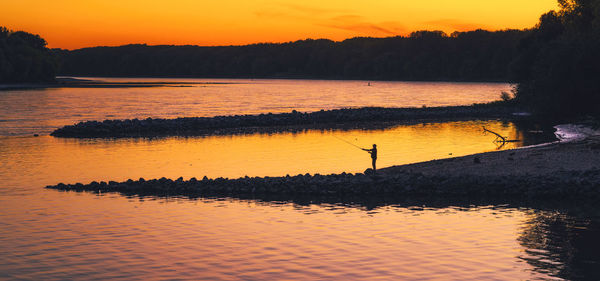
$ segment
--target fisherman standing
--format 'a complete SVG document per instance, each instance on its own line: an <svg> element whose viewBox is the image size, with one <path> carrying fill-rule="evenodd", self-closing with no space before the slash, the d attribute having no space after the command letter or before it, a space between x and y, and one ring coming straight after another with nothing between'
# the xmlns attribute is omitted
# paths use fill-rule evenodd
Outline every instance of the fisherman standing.
<svg viewBox="0 0 600 281"><path fill-rule="evenodd" d="M370 154L371 154L373 170L373 172L376 172L376 168L377 152L377 147L374 143L372 149L368 149L360 148L365 151L366 151Z"/></svg>

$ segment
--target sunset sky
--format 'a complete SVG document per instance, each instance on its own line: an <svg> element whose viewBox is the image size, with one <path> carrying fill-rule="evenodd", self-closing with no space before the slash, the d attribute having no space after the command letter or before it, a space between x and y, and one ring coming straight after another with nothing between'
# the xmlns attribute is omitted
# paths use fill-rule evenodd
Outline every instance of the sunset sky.
<svg viewBox="0 0 600 281"><path fill-rule="evenodd" d="M187 44L211 46L218 45L236 45L263 42L284 42L310 38L323 38L339 40L360 36L383 37L408 34L416 30L442 30L448 33L481 28L491 30L514 28L520 29L534 26L541 14L557 7L556 0L423 0L419 1L387 0L374 1L342 0L323 1L309 0L302 1L280 0L210 0L122 0L118 1L102 0L21 0L3 2L0 11L0 25L13 30L22 30L41 35L48 41L49 47L71 49L94 46L112 46L134 43L183 45Z"/></svg>

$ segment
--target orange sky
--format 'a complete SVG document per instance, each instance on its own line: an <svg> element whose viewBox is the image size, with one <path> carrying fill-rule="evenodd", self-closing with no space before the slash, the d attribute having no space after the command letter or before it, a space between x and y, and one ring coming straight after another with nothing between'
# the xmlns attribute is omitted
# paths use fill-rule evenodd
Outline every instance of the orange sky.
<svg viewBox="0 0 600 281"><path fill-rule="evenodd" d="M339 40L359 36L382 37L407 34L416 30L442 30L449 33L456 30L462 31L480 28L491 30L533 27L542 13L557 8L556 0L427 0L414 1L394 0L363 1L359 0L306 0L302 1L280 0L120 0L21 0L4 2L0 11L0 25L15 30L21 30L39 34L47 40L50 48L65 48L70 49L100 45L109 46L137 43L157 44L234 45L262 42L283 42L309 38L324 38Z"/></svg>

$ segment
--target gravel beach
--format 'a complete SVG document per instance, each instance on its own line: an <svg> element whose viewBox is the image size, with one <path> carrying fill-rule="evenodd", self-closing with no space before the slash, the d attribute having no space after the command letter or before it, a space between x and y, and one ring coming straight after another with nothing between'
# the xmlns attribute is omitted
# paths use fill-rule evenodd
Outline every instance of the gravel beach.
<svg viewBox="0 0 600 281"><path fill-rule="evenodd" d="M585 139L565 142L559 142L515 149L484 153L466 156L391 167L379 170L383 174L390 174L419 172L426 176L477 176L481 177L490 176L535 176L548 175L570 171L581 172L600 169L600 136L590 136Z"/></svg>

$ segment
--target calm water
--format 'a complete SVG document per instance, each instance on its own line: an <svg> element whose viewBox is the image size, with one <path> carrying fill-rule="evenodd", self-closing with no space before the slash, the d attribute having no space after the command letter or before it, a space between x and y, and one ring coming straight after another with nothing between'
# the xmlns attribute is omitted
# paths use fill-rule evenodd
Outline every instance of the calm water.
<svg viewBox="0 0 600 281"><path fill-rule="evenodd" d="M127 197L121 195L63 192L43 189L48 184L163 177L228 177L278 175L307 173L361 172L371 163L368 155L338 139L362 146L377 143L380 151L379 166L387 166L469 154L498 149L491 136L482 134L481 125L520 141L499 149L512 148L547 140L524 125L491 120L399 125L377 130L322 131L314 130L296 133L149 139L88 140L59 139L44 135L33 138L32 133L48 133L54 128L81 120L133 117L166 117L288 111L371 105L382 106L407 106L463 104L493 100L510 85L494 84L374 82L370 88L357 81L222 80L231 83L189 88L56 89L0 92L0 239L0 279L60 280L69 279L186 279L199 280L332 279L522 280L597 277L599 220L598 209L581 204L574 208L567 204L544 206L533 204L487 204L418 202L407 199L365 198L348 203L312 203L304 201L267 201L263 199Z"/></svg>
<svg viewBox="0 0 600 281"><path fill-rule="evenodd" d="M136 118L169 118L241 114L274 113L289 112L295 109L302 112L338 108L371 106L406 107L461 105L490 101L499 99L501 91L510 91L511 85L498 83L436 83L414 82L372 82L370 87L363 81L281 80L223 80L183 79L129 79L107 78L102 81L128 82L132 81L141 82L183 82L214 83L185 87L134 88L90 88L86 89L70 88L17 91L0 91L0 135L16 135L47 134L58 127L86 120L94 120Z"/></svg>

